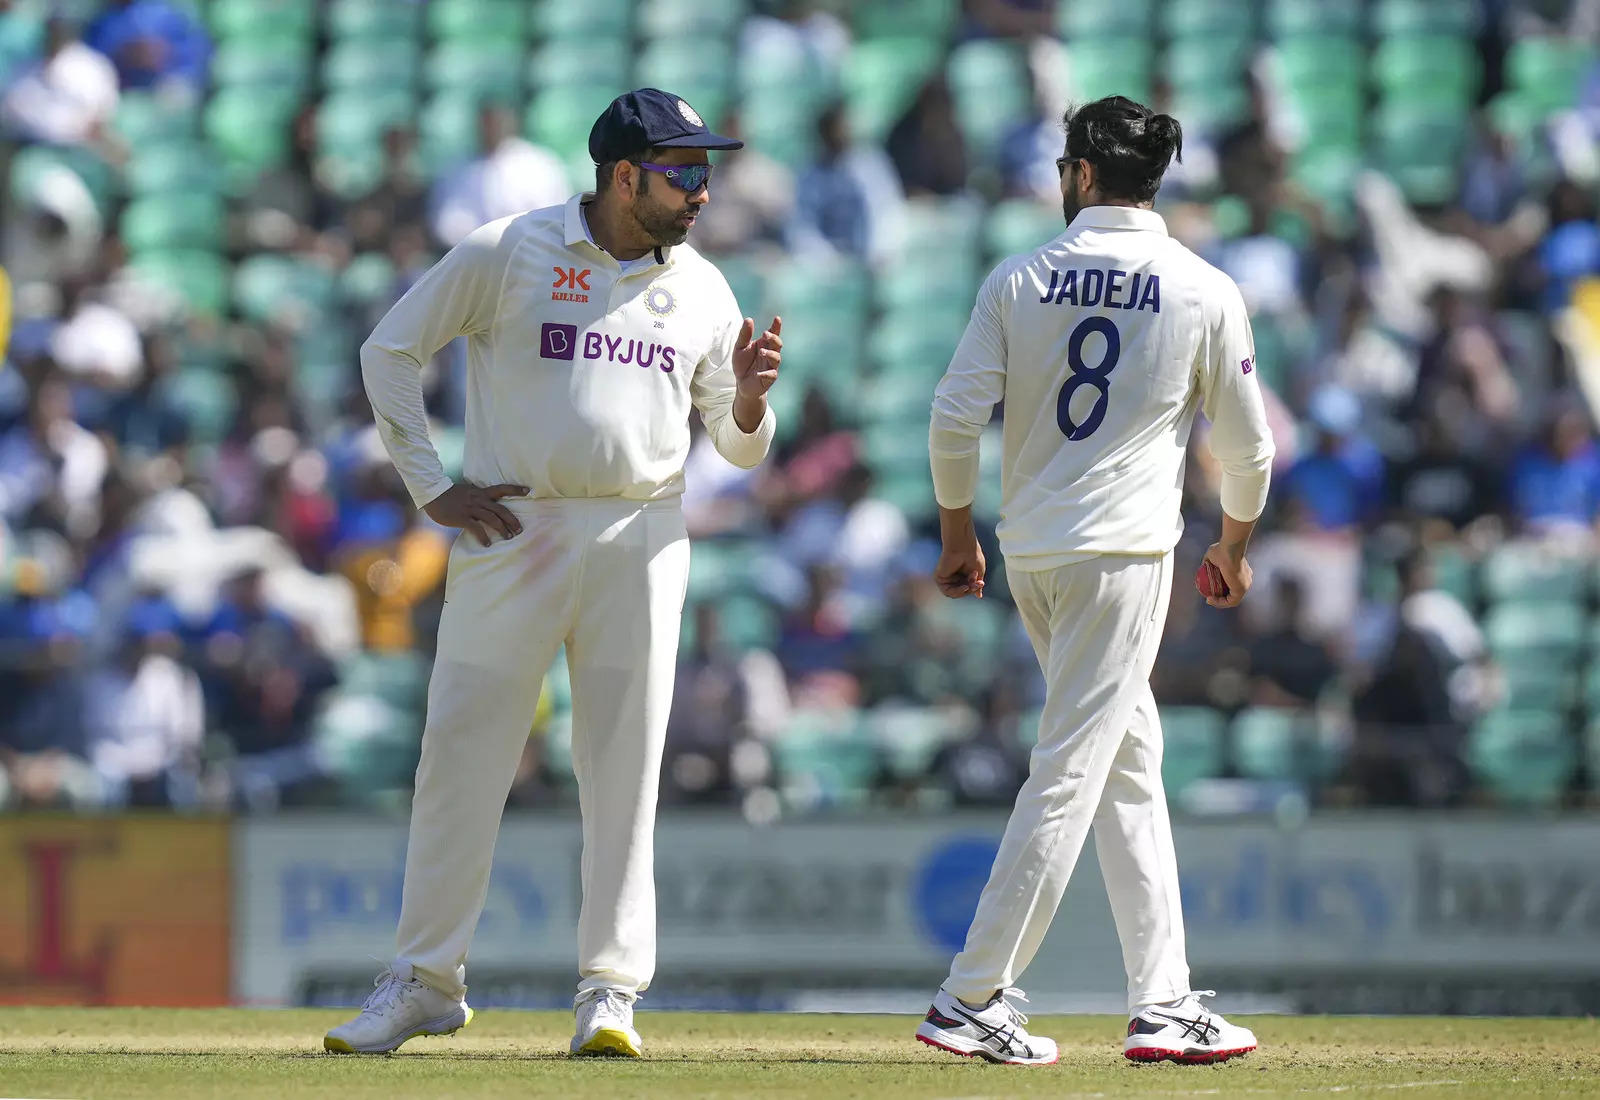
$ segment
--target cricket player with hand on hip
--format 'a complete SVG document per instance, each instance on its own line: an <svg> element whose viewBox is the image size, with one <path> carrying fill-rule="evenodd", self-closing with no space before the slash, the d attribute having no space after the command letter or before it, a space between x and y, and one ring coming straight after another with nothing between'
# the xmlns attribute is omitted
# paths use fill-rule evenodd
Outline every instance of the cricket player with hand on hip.
<svg viewBox="0 0 1600 1100"><path fill-rule="evenodd" d="M464 963L485 900L499 821L533 718L542 680L560 646L566 645L572 678L573 754L583 825L575 1054L640 1055L632 1005L655 971L654 819L690 556L680 502L693 406L722 456L747 469L765 458L776 426L765 395L778 377L781 321L757 336L717 269L683 243L709 193L708 151L742 144L711 132L684 99L649 87L618 97L596 121L588 142L597 170L597 192L482 226L454 248L394 305L362 348L362 373L383 439L416 504L442 525L463 529L452 548L412 810L396 952L358 1016L327 1034L325 1048L348 1053L389 1052L414 1035L451 1033L468 1022ZM429 439L420 371L445 343L467 335L469 361L464 480L451 483Z"/></svg>
<svg viewBox="0 0 1600 1100"><path fill-rule="evenodd" d="M1026 1032L1026 1017L1006 998L1038 950L1092 826L1128 976L1129 1018L1123 1054L1133 1060L1217 1061L1255 1049L1254 1034L1208 1009L1189 985L1176 863L1161 773L1162 735L1149 681L1170 598L1172 551L1180 536L1184 458L1195 415L1202 408L1213 423L1209 446L1222 465L1222 533L1205 555L1227 586L1207 602L1233 608L1251 586L1245 546L1265 505L1273 448L1255 375L1252 336L1243 300L1234 282L1167 235L1163 219L1151 209L1156 191L1182 140L1177 121L1118 95L1068 111L1061 173L1066 232L1033 252L1003 261L983 283L968 328L934 399L930 449L944 545L935 580L947 597L983 596L986 566L970 513L977 479L979 436L997 402L1004 400L1002 521L998 533L1013 596L1048 684L1038 743L964 944L916 1036L932 1046L1004 1064L1054 1063L1057 1044Z"/></svg>

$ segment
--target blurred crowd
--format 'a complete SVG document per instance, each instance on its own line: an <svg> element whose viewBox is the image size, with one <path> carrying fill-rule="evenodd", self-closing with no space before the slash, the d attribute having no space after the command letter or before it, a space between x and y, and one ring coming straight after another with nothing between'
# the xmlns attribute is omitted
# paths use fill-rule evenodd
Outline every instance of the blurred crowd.
<svg viewBox="0 0 1600 1100"><path fill-rule="evenodd" d="M484 97L465 157L428 165L418 119L386 124L373 171L353 183L330 170L312 98L287 118L280 161L215 192L189 186L215 164L155 164L129 136L131 105L205 103L222 57L202 3L132 0L51 7L0 0L0 124L10 330L0 391L0 806L246 808L404 801L451 536L411 507L374 431L354 352L374 321L438 255L485 220L561 201L584 185L583 165L528 138L517 105ZM1600 323L1600 66L1590 64L1572 104L1522 127L1492 109L1510 42L1526 34L1594 44L1600 4L1487 1L1474 7L1483 75L1450 186L1422 199L1382 173L1357 170L1335 197L1303 184L1304 128L1265 55L1247 70L1248 101L1226 121L1188 120L1157 67L1150 97L1186 122L1184 151L1156 202L1173 233L1238 281L1251 310L1279 453L1270 508L1252 551L1257 589L1239 614L1208 610L1184 584L1219 525L1216 472L1197 429L1166 640L1153 683L1169 722L1170 781L1199 809L1295 788L1323 804L1441 806L1493 801L1574 802L1600 787L1598 740L1588 732L1591 571L1600 495L1592 399ZM817 369L785 377L781 439L762 469L734 470L696 433L685 501L696 557L663 783L666 802L735 805L754 821L829 806L1006 805L1024 774L1044 686L1009 602L987 508L984 535L996 577L984 602L942 600L928 578L938 547L931 492L884 454L926 448L914 428L884 432L885 372L859 388ZM927 228L946 216L1030 211L1014 250L1044 242L1059 223L1060 114L1068 96L1047 59L1062 19L1056 0L966 0L945 48L988 39L1019 45L1035 104L974 143L940 66L883 126L867 127L838 100L819 110L796 155L752 145L721 160L694 244L726 266L748 314L787 302L768 287L749 300L743 289L775 271L856 272L877 287L942 250ZM857 43L857 4L772 0L753 4L735 39L741 55L804 58L837 77ZM564 665L548 676L512 804L571 800ZM465 355L452 346L424 375L446 466L459 464ZM227 269L142 261L141 238L209 233ZM1562 611L1516 617L1520 576ZM1552 696L1527 691L1557 651L1568 675ZM923 415L941 368L926 362L907 401ZM1581 625L1571 646L1539 629L1570 611ZM1530 756L1557 762L1541 785L1516 771ZM929 326L960 331L965 305L930 316ZM166 170L175 201L160 206L147 175ZM754 136L758 120L729 109L727 126Z"/></svg>

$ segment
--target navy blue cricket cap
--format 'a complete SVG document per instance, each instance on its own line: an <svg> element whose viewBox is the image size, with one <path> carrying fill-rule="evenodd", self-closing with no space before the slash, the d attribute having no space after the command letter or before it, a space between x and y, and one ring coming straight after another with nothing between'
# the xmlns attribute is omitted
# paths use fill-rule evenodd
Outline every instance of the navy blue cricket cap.
<svg viewBox="0 0 1600 1100"><path fill-rule="evenodd" d="M650 147L675 147L729 150L743 148L743 141L710 132L699 114L681 97L653 88L641 88L617 97L599 117L591 130L588 146L591 157L598 165L642 155Z"/></svg>

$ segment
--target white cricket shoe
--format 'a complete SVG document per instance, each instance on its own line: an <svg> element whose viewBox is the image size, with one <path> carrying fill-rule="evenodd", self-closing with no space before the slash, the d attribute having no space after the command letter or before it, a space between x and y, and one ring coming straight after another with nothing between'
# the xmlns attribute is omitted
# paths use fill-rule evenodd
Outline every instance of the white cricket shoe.
<svg viewBox="0 0 1600 1100"><path fill-rule="evenodd" d="M633 1025L633 1005L637 995L618 989L599 988L585 991L575 998L576 1032L570 1043L570 1054L584 1056L641 1057L643 1041Z"/></svg>
<svg viewBox="0 0 1600 1100"><path fill-rule="evenodd" d="M1254 1051L1257 1046L1256 1036L1249 1029L1233 1024L1200 1004L1200 998L1216 996L1214 991L1193 991L1174 1008L1154 1007L1146 1009L1130 1020L1124 1044L1124 1054L1127 1059L1142 1062L1171 1061L1184 1064L1211 1064Z"/></svg>
<svg viewBox="0 0 1600 1100"><path fill-rule="evenodd" d="M376 979L374 992L368 996L359 1015L350 1021L328 1032L324 1041L324 1050L340 1053L388 1053L396 1049L409 1039L419 1035L449 1035L470 1023L474 1013L464 1000L453 999L425 984L413 975L409 963L384 969Z"/></svg>
<svg viewBox="0 0 1600 1100"><path fill-rule="evenodd" d="M992 1063L1018 1065L1047 1065L1057 1062L1058 1052L1055 1040L1030 1035L1024 1028L1029 1018L1008 1001L1006 997L1025 1002L1027 998L1020 990L1009 988L998 991L981 1010L973 1010L943 989L939 990L924 1020L917 1029L916 1038L925 1044L959 1055L980 1057Z"/></svg>

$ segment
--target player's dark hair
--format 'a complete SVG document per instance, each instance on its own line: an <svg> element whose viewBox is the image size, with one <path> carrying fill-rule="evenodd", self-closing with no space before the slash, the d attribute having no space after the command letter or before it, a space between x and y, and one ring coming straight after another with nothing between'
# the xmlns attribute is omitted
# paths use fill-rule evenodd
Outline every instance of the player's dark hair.
<svg viewBox="0 0 1600 1100"><path fill-rule="evenodd" d="M1063 119L1068 157L1081 159L1095 165L1101 190L1107 198L1147 203L1154 198L1163 176L1174 157L1181 162L1182 132L1179 122L1169 114L1160 113L1119 94L1067 109Z"/></svg>
<svg viewBox="0 0 1600 1100"><path fill-rule="evenodd" d="M613 181L615 168L624 159L636 165L644 161L653 161L660 151L659 147L653 147L635 156L617 159L596 166L596 194L602 194L609 189ZM641 181L641 187L648 187L648 181Z"/></svg>

